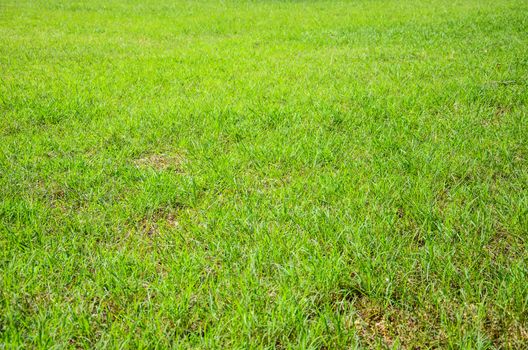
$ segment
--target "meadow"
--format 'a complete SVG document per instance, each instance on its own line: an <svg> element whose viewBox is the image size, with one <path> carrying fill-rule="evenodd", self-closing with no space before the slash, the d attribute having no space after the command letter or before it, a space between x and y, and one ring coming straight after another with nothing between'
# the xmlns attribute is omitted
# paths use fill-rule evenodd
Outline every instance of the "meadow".
<svg viewBox="0 0 528 350"><path fill-rule="evenodd" d="M184 348L201 349L430 349L527 349L528 343L528 2L524 0L291 0L188 0L0 0L0 349Z"/></svg>

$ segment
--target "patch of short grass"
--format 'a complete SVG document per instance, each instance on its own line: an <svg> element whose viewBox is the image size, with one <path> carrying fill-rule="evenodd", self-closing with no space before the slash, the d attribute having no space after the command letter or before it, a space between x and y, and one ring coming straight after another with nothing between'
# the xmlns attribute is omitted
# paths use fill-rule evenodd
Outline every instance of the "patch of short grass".
<svg viewBox="0 0 528 350"><path fill-rule="evenodd" d="M19 1L3 0L0 11L0 347L13 348L468 348L524 348L528 342L528 279L526 242L528 229L528 91L528 5L524 0L330 1Z"/></svg>

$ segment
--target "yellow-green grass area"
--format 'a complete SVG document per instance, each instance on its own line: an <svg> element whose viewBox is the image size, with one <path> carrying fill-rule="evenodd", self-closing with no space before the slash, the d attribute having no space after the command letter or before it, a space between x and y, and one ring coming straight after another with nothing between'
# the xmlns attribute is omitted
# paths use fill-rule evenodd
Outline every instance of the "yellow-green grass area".
<svg viewBox="0 0 528 350"><path fill-rule="evenodd" d="M323 349L383 348L522 349L528 347L528 1L514 0L185 1L179 0L0 0L0 349L62 348Z"/></svg>

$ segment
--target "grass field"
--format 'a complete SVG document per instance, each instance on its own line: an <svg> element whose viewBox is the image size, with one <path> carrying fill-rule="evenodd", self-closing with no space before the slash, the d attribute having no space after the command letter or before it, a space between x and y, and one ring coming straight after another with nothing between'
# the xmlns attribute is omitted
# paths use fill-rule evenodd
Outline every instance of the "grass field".
<svg viewBox="0 0 528 350"><path fill-rule="evenodd" d="M528 348L528 1L520 0L181 1L141 0L31 1L0 0L0 348L272 348L281 349L414 348Z"/></svg>

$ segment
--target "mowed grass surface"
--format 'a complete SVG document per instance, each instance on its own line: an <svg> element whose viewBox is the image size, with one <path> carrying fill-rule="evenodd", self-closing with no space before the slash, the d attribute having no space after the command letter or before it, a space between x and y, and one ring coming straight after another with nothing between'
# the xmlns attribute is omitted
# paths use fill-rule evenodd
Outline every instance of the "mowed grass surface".
<svg viewBox="0 0 528 350"><path fill-rule="evenodd" d="M0 347L43 348L387 348L525 348L528 343L528 163L528 3L522 0L412 1L22 1L0 1Z"/></svg>

